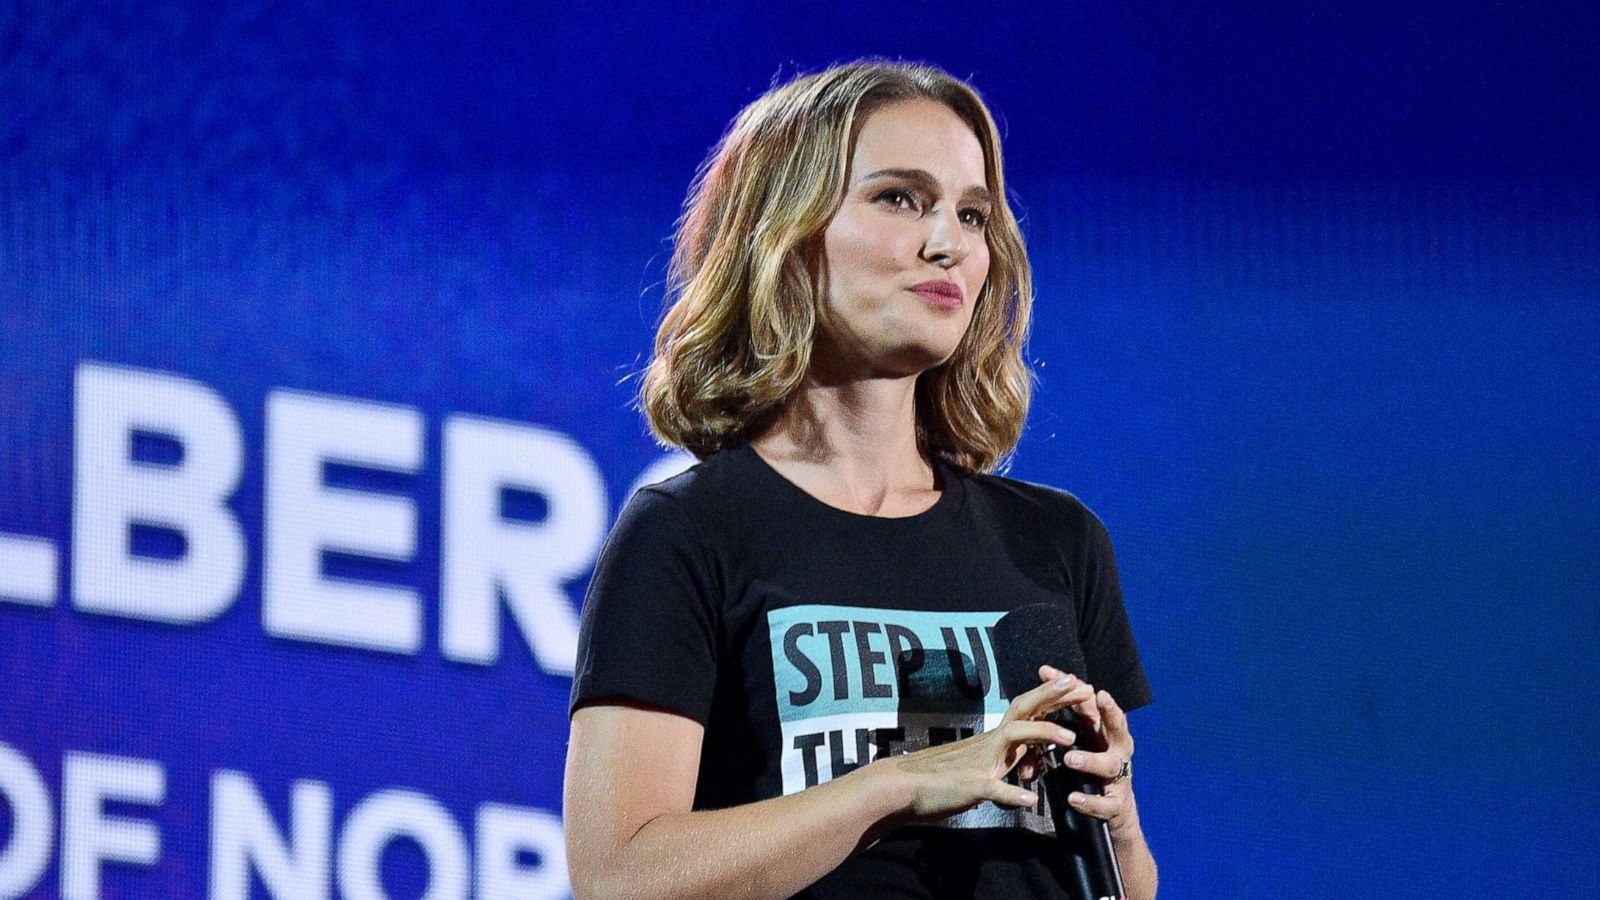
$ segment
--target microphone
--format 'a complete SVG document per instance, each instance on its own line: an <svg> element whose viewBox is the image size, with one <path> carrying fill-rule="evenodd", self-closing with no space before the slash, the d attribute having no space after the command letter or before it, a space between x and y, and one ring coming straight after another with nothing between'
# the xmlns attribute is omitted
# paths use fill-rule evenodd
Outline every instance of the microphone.
<svg viewBox="0 0 1600 900"><path fill-rule="evenodd" d="M1072 791L1101 795L1103 785L1094 777L1061 764L1058 756L1051 756L1056 765L1040 776L1062 853L1075 882L1077 896L1083 900L1125 900L1123 881L1107 823L1073 809L1066 799ZM993 633L993 648L1002 693L1010 699L1040 685L1038 668L1046 664L1086 680L1086 664L1067 608L1042 602L1016 608L999 618ZM1091 731L1075 712L1064 708L1050 714L1047 719L1074 732L1078 748L1100 752L1106 750L1103 737Z"/></svg>

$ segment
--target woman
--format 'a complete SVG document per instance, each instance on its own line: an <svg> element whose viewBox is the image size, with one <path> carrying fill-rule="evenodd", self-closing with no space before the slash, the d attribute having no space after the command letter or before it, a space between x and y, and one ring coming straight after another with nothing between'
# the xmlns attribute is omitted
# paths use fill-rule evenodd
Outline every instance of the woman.
<svg viewBox="0 0 1600 900"><path fill-rule="evenodd" d="M1067 705L1105 733L1107 752L1073 751L1067 763L1106 780L1104 796L1074 797L1080 811L1108 820L1131 897L1154 896L1156 877L1124 766L1133 749L1122 710L1150 700L1122 604L1110 544L1099 521L1070 494L989 475L1018 440L1030 392L1022 351L1032 294L1025 250L1005 198L999 143L991 116L970 87L931 67L871 62L838 67L776 87L740 114L695 183L677 237L668 310L643 384L642 403L658 436L702 458L692 471L638 493L629 501L602 553L583 613L564 801L570 866L578 897L1065 897L1058 860L1030 783L1041 746L1074 744L1075 735L1040 719ZM1071 609L1094 686L1044 666L1040 686L1007 703L996 686L986 632L1008 608L1045 601Z"/></svg>

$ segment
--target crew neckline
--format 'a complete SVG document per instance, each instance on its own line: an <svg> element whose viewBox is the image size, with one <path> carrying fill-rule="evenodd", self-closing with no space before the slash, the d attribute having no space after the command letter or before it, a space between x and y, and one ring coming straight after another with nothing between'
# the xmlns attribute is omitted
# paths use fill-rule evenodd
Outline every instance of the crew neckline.
<svg viewBox="0 0 1600 900"><path fill-rule="evenodd" d="M814 496L779 472L747 442L730 449L737 456L747 458L748 463L778 495L788 497L792 503L836 525L877 531L902 533L922 531L941 526L952 520L964 505L965 487L962 473L942 460L936 458L932 461L941 495L929 508L909 516L882 516L852 512L832 505Z"/></svg>

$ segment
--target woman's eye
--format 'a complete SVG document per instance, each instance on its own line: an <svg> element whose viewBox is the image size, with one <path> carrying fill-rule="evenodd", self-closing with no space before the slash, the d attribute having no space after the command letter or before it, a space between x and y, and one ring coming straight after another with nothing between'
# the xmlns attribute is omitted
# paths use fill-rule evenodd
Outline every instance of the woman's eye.
<svg viewBox="0 0 1600 900"><path fill-rule="evenodd" d="M980 229L985 227L989 219L989 215L986 211L975 208L968 208L961 211L960 216L963 222L970 227Z"/></svg>
<svg viewBox="0 0 1600 900"><path fill-rule="evenodd" d="M879 194L877 200L887 202L894 208L911 210L920 212L921 206L919 199L911 192L903 189L889 189Z"/></svg>

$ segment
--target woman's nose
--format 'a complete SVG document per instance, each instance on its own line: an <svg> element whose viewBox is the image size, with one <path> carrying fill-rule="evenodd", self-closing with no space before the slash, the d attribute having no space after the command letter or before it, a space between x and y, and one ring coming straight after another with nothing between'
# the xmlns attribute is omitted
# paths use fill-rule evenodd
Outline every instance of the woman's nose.
<svg viewBox="0 0 1600 900"><path fill-rule="evenodd" d="M929 218L932 224L921 255L926 260L947 269L959 265L966 257L969 252L966 241L966 236L959 220L959 213L954 210L937 212Z"/></svg>

